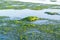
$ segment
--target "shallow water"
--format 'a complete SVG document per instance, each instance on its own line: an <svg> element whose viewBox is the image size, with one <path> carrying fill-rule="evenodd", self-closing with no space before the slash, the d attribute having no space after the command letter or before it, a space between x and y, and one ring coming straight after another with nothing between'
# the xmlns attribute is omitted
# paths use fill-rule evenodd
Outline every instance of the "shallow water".
<svg viewBox="0 0 60 40"><path fill-rule="evenodd" d="M27 39L27 40L55 40L55 39L58 40L59 39L60 40L60 38L59 38L60 36L57 36L60 35L60 30L59 29L60 29L60 21L57 22L55 22L55 20L60 20L60 15L48 15L48 14L45 14L45 12L48 12L49 11L49 12L56 12L60 14L60 9L46 9L43 7L44 9L41 10L34 10L34 8L41 5L44 5L44 4L30 4L30 3L24 3L22 2L21 4L20 2L0 2L1 8L0 9L2 9L2 10L0 10L0 16L10 16L6 18L3 17L2 18L0 17L0 40L26 40ZM20 20L21 18L27 17L27 16L36 16L40 18L47 18L47 19L52 19L53 21L50 21L50 20L38 20L33 22L28 22L28 21L17 21ZM14 10L14 8L21 9L21 10ZM30 10L30 8L33 8L33 10ZM20 8L21 5L23 8ZM22 39L20 38L21 35ZM12 9L9 9L9 8L12 8ZM6 10L6 8L8 9ZM5 10L3 10L4 8ZM44 24L46 24L45 26ZM27 38L25 38L26 36ZM11 17L9 18L9 17ZM17 19L19 19L17 20ZM40 25L40 24L42 24ZM52 33L50 34L50 33ZM26 7L25 6L26 6ZM25 7L25 8L24 8ZM39 9L39 8L38 8ZM33 24L32 23L33 23ZM55 24L55 25L54 25ZM24 38L25 38L25 39Z"/></svg>
<svg viewBox="0 0 60 40"><path fill-rule="evenodd" d="M8 16L12 18L14 17L18 17L23 18L29 16L36 16L40 18L44 18L56 20L60 20L60 15L50 15L43 13L46 12L56 12L60 14L60 9L49 9L37 10L31 10L27 9L21 10L16 10L10 9L12 10L0 10L0 16Z"/></svg>
<svg viewBox="0 0 60 40"><path fill-rule="evenodd" d="M49 12L57 12L57 13L60 13L60 10L58 9L29 10L29 9L24 9L24 10L13 10L13 9L9 9L9 10L0 10L0 16L9 16L10 18L4 18L4 19L0 19L2 22L0 22L0 28L1 30L0 30L0 40L20 40L20 35L22 34L24 36L25 35L27 37L28 40L55 40L55 39L59 39L57 37L55 37L56 34L54 34L52 33L52 34L47 33L46 31L44 32L44 30L47 30L47 29L52 31L51 29L58 29L58 27L60 27L59 25L57 26L57 23L56 26L53 26L53 24L55 24L56 22L54 22L54 20L60 20L60 15L49 15L44 13L45 12L49 11ZM45 26L36 26L36 28L31 26L31 28L29 27L29 25L26 27L26 25L24 26L24 24L29 24L24 22L22 22L23 23L22 25L17 23L16 25L15 22L11 21L11 20L15 20L16 19L17 20L17 19L21 19L21 18L27 17L27 16L36 16L40 18L47 18L47 19L52 19L53 21L49 21L49 20L37 20L38 21L30 22L34 24L43 24L44 25L44 24L48 24L48 25ZM23 31L21 32L21 29L25 30L25 27L28 29L25 32ZM44 28L44 29L41 29L39 30L40 27ZM51 25L49 26L49 24L52 24L52 28ZM27 40L23 38L22 40ZM59 31L56 32L59 34ZM24 27L24 28L21 28L21 27ZM47 26L47 28L46 27ZM17 30L19 30L17 31ZM56 31L54 30L54 31ZM1 34L1 33L3 33ZM3 20L3 21L2 20ZM34 26L34 25L33 26ZM4 30L3 30L4 29Z"/></svg>

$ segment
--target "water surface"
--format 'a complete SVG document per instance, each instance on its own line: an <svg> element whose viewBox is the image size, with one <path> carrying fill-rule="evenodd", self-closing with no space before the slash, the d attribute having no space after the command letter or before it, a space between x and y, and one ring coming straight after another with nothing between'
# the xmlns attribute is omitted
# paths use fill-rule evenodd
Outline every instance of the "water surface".
<svg viewBox="0 0 60 40"><path fill-rule="evenodd" d="M60 14L60 9L49 9L37 10L31 10L27 9L21 10L16 10L10 9L8 10L0 10L0 16L8 16L13 18L14 17L18 17L23 18L29 16L36 16L40 18L44 18L56 20L60 20L60 15L49 15L44 13L47 12L56 12Z"/></svg>

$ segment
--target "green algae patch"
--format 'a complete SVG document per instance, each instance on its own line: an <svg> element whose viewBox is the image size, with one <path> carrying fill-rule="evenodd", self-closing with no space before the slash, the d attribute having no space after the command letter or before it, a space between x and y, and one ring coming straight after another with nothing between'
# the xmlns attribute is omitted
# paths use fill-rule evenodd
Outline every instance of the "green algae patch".
<svg viewBox="0 0 60 40"><path fill-rule="evenodd" d="M19 10L23 9L27 9L38 10L49 8L48 6L50 5L46 6L48 5L46 4L34 3L26 2L14 1L0 1L3 3L0 3L0 9L21 9Z"/></svg>
<svg viewBox="0 0 60 40"><path fill-rule="evenodd" d="M18 21L27 21L31 22L39 20L49 20L45 18L39 18L36 16L30 16L26 17Z"/></svg>
<svg viewBox="0 0 60 40"><path fill-rule="evenodd" d="M31 10L40 10L48 8L47 6L36 6L34 7L30 7Z"/></svg>
<svg viewBox="0 0 60 40"><path fill-rule="evenodd" d="M28 21L34 21L39 20L39 18L35 16L31 16L24 18L21 20Z"/></svg>
<svg viewBox="0 0 60 40"><path fill-rule="evenodd" d="M45 40L46 39L46 40L49 40L52 39L52 40L55 40L55 39L57 40L60 39L60 23L55 25L54 24L42 24L42 25L39 25L39 24L32 24L32 23L26 21L21 21L21 20L19 21L18 20L5 20L3 18L4 22L2 20L0 20L1 21L1 24L0 24L0 34L3 34L6 35L8 37L8 39L12 39L12 35L14 40L18 40L19 39L19 40ZM31 17L30 16L25 19L26 20ZM33 16L34 20L37 17ZM6 25L4 23L6 23ZM31 16L32 17L32 16ZM32 18L31 19L32 19ZM39 19L39 18L38 18ZM9 35L9 36L8 35ZM11 37L11 38L10 37ZM49 38L48 38L49 37Z"/></svg>

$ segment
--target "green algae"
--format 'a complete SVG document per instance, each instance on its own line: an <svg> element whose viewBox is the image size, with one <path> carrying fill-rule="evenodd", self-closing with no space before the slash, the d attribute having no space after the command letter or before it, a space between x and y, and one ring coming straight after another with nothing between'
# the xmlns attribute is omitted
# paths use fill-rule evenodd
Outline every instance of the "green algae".
<svg viewBox="0 0 60 40"><path fill-rule="evenodd" d="M26 17L21 20L31 21L35 21L40 19L39 18L35 16L28 16L30 17Z"/></svg>
<svg viewBox="0 0 60 40"><path fill-rule="evenodd" d="M16 37L17 39L22 40L36 40L34 39L39 40L45 40L45 38L49 40L47 37L48 36L52 35L50 36L52 37L48 37L53 40L54 39L58 40L59 38L60 40L59 36L60 38L59 34L60 36L60 31L59 33L60 29L60 24L54 24L56 25L52 24L43 24L41 25L37 24L33 24L29 22L20 20L19 21L17 20L8 20L8 21L3 19L4 21L4 22L1 20L2 23L6 23L6 25L2 25L0 24L1 25L0 28L0 34L8 35L6 34L8 34L12 37L12 35L17 36L19 37ZM43 36L43 35L48 35L44 37ZM10 25L13 24L14 24L14 26ZM36 32L37 29L38 32ZM12 34L9 34L10 32ZM40 33L41 31L41 35ZM15 25L16 25L16 26L15 27ZM34 29L36 30L33 30ZM29 30L30 30L30 31L29 32ZM31 30L32 30L32 31L31 32ZM27 34L26 35L26 33L27 33ZM38 37L38 35L39 35L39 36ZM9 36L7 36L7 37L8 37ZM15 37L14 38L15 40Z"/></svg>
<svg viewBox="0 0 60 40"><path fill-rule="evenodd" d="M0 3L0 9L29 9L36 10L40 10L44 9L49 8L47 5L43 4L42 5L38 3L31 3L25 2L13 1L0 1L4 3ZM39 6L38 7L38 5L39 5Z"/></svg>

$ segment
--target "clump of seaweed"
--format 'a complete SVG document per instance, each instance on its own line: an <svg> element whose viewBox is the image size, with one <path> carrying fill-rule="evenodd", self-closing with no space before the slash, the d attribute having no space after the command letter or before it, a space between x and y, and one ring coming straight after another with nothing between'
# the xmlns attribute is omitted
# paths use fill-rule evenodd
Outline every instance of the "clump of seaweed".
<svg viewBox="0 0 60 40"><path fill-rule="evenodd" d="M39 20L39 18L35 16L29 16L24 18L21 20L28 21L34 21Z"/></svg>

